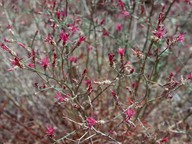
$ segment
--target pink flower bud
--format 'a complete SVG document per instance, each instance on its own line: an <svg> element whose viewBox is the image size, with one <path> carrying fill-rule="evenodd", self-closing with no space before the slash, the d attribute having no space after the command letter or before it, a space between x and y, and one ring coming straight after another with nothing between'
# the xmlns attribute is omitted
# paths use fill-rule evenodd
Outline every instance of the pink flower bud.
<svg viewBox="0 0 192 144"><path fill-rule="evenodd" d="M85 42L86 37L84 36L80 36L80 37L77 43L78 47L84 40Z"/></svg>
<svg viewBox="0 0 192 144"><path fill-rule="evenodd" d="M121 10L124 10L125 4L122 0L119 0L118 5L120 6Z"/></svg>
<svg viewBox="0 0 192 144"><path fill-rule="evenodd" d="M188 79L192 79L192 72L190 75L189 73Z"/></svg>
<svg viewBox="0 0 192 144"><path fill-rule="evenodd" d="M27 65L31 68L34 68L36 66L32 63L30 63Z"/></svg>
<svg viewBox="0 0 192 144"><path fill-rule="evenodd" d="M119 47L118 52L122 58L124 56L125 50L124 48L120 48Z"/></svg>
<svg viewBox="0 0 192 144"><path fill-rule="evenodd" d="M100 25L103 25L105 23L106 19L104 18L100 23Z"/></svg>
<svg viewBox="0 0 192 144"><path fill-rule="evenodd" d="M117 31L121 31L123 28L123 26L119 23L117 23L116 26Z"/></svg>
<svg viewBox="0 0 192 144"><path fill-rule="evenodd" d="M48 57L45 57L41 59L40 64L45 70L49 65L49 61Z"/></svg>
<svg viewBox="0 0 192 144"><path fill-rule="evenodd" d="M109 53L108 56L110 64L110 66L113 66L114 62L114 58L115 54L113 53Z"/></svg>

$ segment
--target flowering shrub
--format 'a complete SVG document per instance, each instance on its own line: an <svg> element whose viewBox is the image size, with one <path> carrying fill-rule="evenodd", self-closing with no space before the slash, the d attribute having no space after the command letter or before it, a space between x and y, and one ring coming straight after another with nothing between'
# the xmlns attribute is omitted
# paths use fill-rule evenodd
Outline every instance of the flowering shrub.
<svg viewBox="0 0 192 144"><path fill-rule="evenodd" d="M4 79L0 91L3 96L0 106L1 130L0 137L3 143L45 143L116 143L191 143L191 101L190 96L192 92L191 84L192 74L192 69L190 65L192 56L191 31L191 21L192 5L189 0L137 0L97 0L93 1L87 0L49 0L29 1L23 0L7 1L1 0L1 44L0 42L2 59L1 58L2 75Z"/></svg>

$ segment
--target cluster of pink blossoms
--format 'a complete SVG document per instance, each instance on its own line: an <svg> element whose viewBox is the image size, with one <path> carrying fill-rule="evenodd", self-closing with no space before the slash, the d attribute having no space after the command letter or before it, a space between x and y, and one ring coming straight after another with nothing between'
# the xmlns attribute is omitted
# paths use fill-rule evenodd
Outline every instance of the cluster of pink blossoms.
<svg viewBox="0 0 192 144"><path fill-rule="evenodd" d="M126 121L128 121L136 114L135 110L134 110L130 108L128 108L125 113L126 117Z"/></svg>
<svg viewBox="0 0 192 144"><path fill-rule="evenodd" d="M63 93L57 92L56 93L55 98L56 98L58 102L63 102L68 100L67 96L62 94Z"/></svg>
<svg viewBox="0 0 192 144"><path fill-rule="evenodd" d="M181 42L183 44L184 43L184 39L185 33L180 33L177 38L176 37L177 42Z"/></svg>
<svg viewBox="0 0 192 144"><path fill-rule="evenodd" d="M153 34L160 39L164 38L167 32L166 31L164 26L160 26L158 29L153 31Z"/></svg>
<svg viewBox="0 0 192 144"><path fill-rule="evenodd" d="M69 59L70 62L73 63L77 63L78 59L78 58L74 56L70 56Z"/></svg>
<svg viewBox="0 0 192 144"><path fill-rule="evenodd" d="M96 124L97 122L94 118L90 117L88 117L87 120L87 124L89 128L90 128Z"/></svg>

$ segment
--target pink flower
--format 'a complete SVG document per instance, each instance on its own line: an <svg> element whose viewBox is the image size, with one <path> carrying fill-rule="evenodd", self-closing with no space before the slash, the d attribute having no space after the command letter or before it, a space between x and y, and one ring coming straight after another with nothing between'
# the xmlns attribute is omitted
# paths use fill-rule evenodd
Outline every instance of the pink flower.
<svg viewBox="0 0 192 144"><path fill-rule="evenodd" d="M125 50L124 48L120 48L119 47L118 52L122 58L124 56Z"/></svg>
<svg viewBox="0 0 192 144"><path fill-rule="evenodd" d="M188 79L192 79L192 72L190 75L189 73Z"/></svg>
<svg viewBox="0 0 192 144"><path fill-rule="evenodd" d="M130 15L128 11L124 10L123 12L122 10L122 14L126 17L128 17Z"/></svg>
<svg viewBox="0 0 192 144"><path fill-rule="evenodd" d="M59 19L59 20L67 15L66 14L64 11L62 11L58 10L56 13L57 19Z"/></svg>
<svg viewBox="0 0 192 144"><path fill-rule="evenodd" d="M90 52L93 48L93 46L89 45L87 47L88 52Z"/></svg>
<svg viewBox="0 0 192 144"><path fill-rule="evenodd" d="M122 8L120 9L124 10L125 4L126 3L122 2L122 0L119 0L118 5Z"/></svg>
<svg viewBox="0 0 192 144"><path fill-rule="evenodd" d="M21 67L19 68L23 68L23 66L21 62L22 58L15 57L13 60L10 60L12 65L15 67L16 66Z"/></svg>
<svg viewBox="0 0 192 144"><path fill-rule="evenodd" d="M106 19L104 18L100 23L100 25L103 25L105 23Z"/></svg>
<svg viewBox="0 0 192 144"><path fill-rule="evenodd" d="M90 85L91 85L91 80L89 79L85 80L84 81L87 87Z"/></svg>
<svg viewBox="0 0 192 144"><path fill-rule="evenodd" d="M84 82L86 85L88 94L91 94L93 90L92 83L90 79L86 79L88 80L84 80Z"/></svg>
<svg viewBox="0 0 192 144"><path fill-rule="evenodd" d="M131 119L136 113L133 109L129 108L128 108L126 112L125 111L126 119L127 121Z"/></svg>
<svg viewBox="0 0 192 144"><path fill-rule="evenodd" d="M121 24L119 23L116 24L116 29L119 31L121 31L123 28Z"/></svg>
<svg viewBox="0 0 192 144"><path fill-rule="evenodd" d="M78 47L84 40L85 42L86 37L84 36L80 36L80 37L77 43Z"/></svg>
<svg viewBox="0 0 192 144"><path fill-rule="evenodd" d="M164 5L163 3L161 11L164 12L164 11L166 7L165 3Z"/></svg>
<svg viewBox="0 0 192 144"><path fill-rule="evenodd" d="M168 137L164 137L163 140L162 138L160 142L162 143L166 143L170 140L169 139Z"/></svg>
<svg viewBox="0 0 192 144"><path fill-rule="evenodd" d="M61 12L59 11L56 12L57 18L58 19L60 19L61 16Z"/></svg>
<svg viewBox="0 0 192 144"><path fill-rule="evenodd" d="M135 69L133 67L130 71L130 74L134 73Z"/></svg>
<svg viewBox="0 0 192 144"><path fill-rule="evenodd" d="M60 35L60 40L62 40L65 45L66 43L69 39L69 35L70 34L66 33L63 29Z"/></svg>
<svg viewBox="0 0 192 144"><path fill-rule="evenodd" d="M45 57L41 59L40 64L45 70L49 65L49 61L48 57Z"/></svg>
<svg viewBox="0 0 192 144"><path fill-rule="evenodd" d="M56 93L55 98L60 102L67 101L67 97L62 94L63 93L57 92Z"/></svg>
<svg viewBox="0 0 192 144"><path fill-rule="evenodd" d="M70 56L69 59L70 62L73 63L77 63L78 58L74 56Z"/></svg>
<svg viewBox="0 0 192 144"><path fill-rule="evenodd" d="M115 54L113 53L109 53L108 56L110 64L110 66L113 66L114 62L114 58Z"/></svg>
<svg viewBox="0 0 192 144"><path fill-rule="evenodd" d="M162 26L160 27L156 30L153 31L153 34L157 37L161 39L161 38L165 37L166 33L167 33L164 27L165 26Z"/></svg>
<svg viewBox="0 0 192 144"><path fill-rule="evenodd" d="M87 91L89 96L93 91L93 88L91 83L87 86Z"/></svg>
<svg viewBox="0 0 192 144"><path fill-rule="evenodd" d="M132 83L132 87L134 90L137 86L137 83L135 82Z"/></svg>
<svg viewBox="0 0 192 144"><path fill-rule="evenodd" d="M183 0L188 4L190 4L190 0Z"/></svg>
<svg viewBox="0 0 192 144"><path fill-rule="evenodd" d="M14 41L11 39L4 38L4 40L3 38L4 42L11 43Z"/></svg>
<svg viewBox="0 0 192 144"><path fill-rule="evenodd" d="M103 27L103 31L101 32L103 32L103 36L109 36L109 32L105 29Z"/></svg>
<svg viewBox="0 0 192 144"><path fill-rule="evenodd" d="M109 132L111 135L115 133L115 131L111 130L109 130Z"/></svg>
<svg viewBox="0 0 192 144"><path fill-rule="evenodd" d="M44 41L50 43L52 46L54 43L53 36L50 34L48 34L48 36L44 38Z"/></svg>
<svg viewBox="0 0 192 144"><path fill-rule="evenodd" d="M11 27L13 26L9 25L7 27L8 30L11 30L13 28Z"/></svg>
<svg viewBox="0 0 192 144"><path fill-rule="evenodd" d="M30 63L27 65L31 68L34 68L36 66L32 63Z"/></svg>
<svg viewBox="0 0 192 144"><path fill-rule="evenodd" d="M51 136L49 137L53 136L54 132L55 134L55 128L54 130L53 126L47 126L47 131L46 132L47 136Z"/></svg>
<svg viewBox="0 0 192 144"><path fill-rule="evenodd" d="M83 71L82 76L84 77L87 73L87 69L85 68Z"/></svg>
<svg viewBox="0 0 192 144"><path fill-rule="evenodd" d="M90 117L88 117L87 120L87 124L89 128L90 128L96 124L97 122L94 118Z"/></svg>
<svg viewBox="0 0 192 144"><path fill-rule="evenodd" d="M26 47L23 43L19 42L17 42L18 45L25 49L26 49Z"/></svg>
<svg viewBox="0 0 192 144"><path fill-rule="evenodd" d="M183 45L184 40L184 36L185 34L184 33L180 33L178 37L176 38L177 42L181 42Z"/></svg>
<svg viewBox="0 0 192 144"><path fill-rule="evenodd" d="M159 24L163 21L164 17L163 12L160 12L158 20L159 22Z"/></svg>

